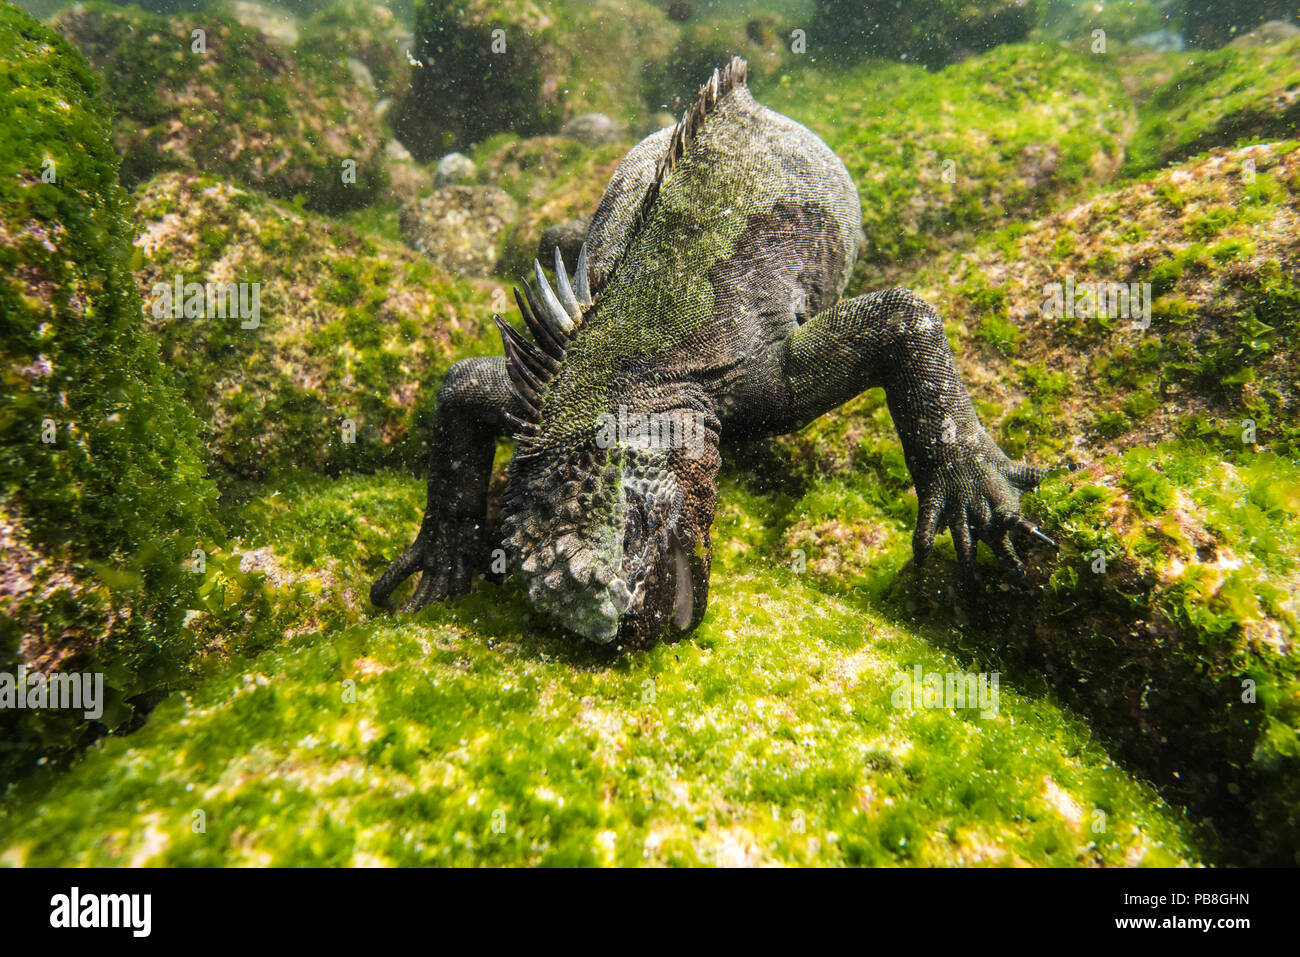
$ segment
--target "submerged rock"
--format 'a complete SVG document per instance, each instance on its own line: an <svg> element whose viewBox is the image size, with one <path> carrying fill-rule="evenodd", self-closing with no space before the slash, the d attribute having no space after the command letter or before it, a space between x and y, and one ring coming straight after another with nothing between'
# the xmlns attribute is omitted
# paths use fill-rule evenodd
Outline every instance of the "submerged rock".
<svg viewBox="0 0 1300 957"><path fill-rule="evenodd" d="M933 73L914 66L863 64L847 72L806 70L771 89L764 104L801 122L825 139L847 166L861 197L867 244L861 260L858 283L870 270L938 248L960 234L1058 205L1092 185L1107 181L1120 165L1135 119L1128 98L1113 72L1099 72L1089 59L1058 49L1015 44Z"/></svg>
<svg viewBox="0 0 1300 957"><path fill-rule="evenodd" d="M1036 0L924 0L902 4L889 0L816 0L808 40L811 49L831 51L840 56L868 56L915 62L931 68L941 67L971 54L986 51L998 45L1023 41L1040 19L1044 5Z"/></svg>
<svg viewBox="0 0 1300 957"><path fill-rule="evenodd" d="M541 263L553 263L554 249L559 248L566 267L571 273L576 270L577 259L588 232L594 214L587 214L576 219L549 227L543 233L538 245L537 258Z"/></svg>
<svg viewBox="0 0 1300 957"><path fill-rule="evenodd" d="M100 81L74 47L15 6L0 5L0 125L0 310L5 334L0 339L0 577L0 671L12 682L20 667L44 675L100 675L102 694L82 708L6 703L0 710L0 785L35 769L38 758L64 757L106 730L124 727L188 670L201 641L187 625L205 607L200 577L186 567L194 549L216 550L223 536L212 512L216 497L194 417L170 381L155 339L141 328L140 300L130 273L129 200L121 188Z"/></svg>
<svg viewBox="0 0 1300 957"><path fill-rule="evenodd" d="M939 652L899 624L811 586L766 561L764 503L730 485L720 501L710 615L695 635L620 664L577 647L541 622L512 589L486 585L464 598L400 620L355 608L342 622L214 678L168 706L167 719L109 743L46 791L8 809L1 865L626 865L860 865L1187 866L1202 861L1185 820L1107 755L1083 725L1044 696L1023 693L1004 679L996 695L955 710L898 694L919 670L936 677L976 669L968 657ZM420 483L396 475L294 476L252 490L230 511L257 561L285 576L318 580L320 605L347 600L337 584L367 580L377 556L401 547L424 499ZM186 787L202 794L210 830L193 834L190 816L167 811ZM128 807L103 800L137 779L148 767L150 783ZM328 818L329 829L283 825ZM402 827L374 826L392 816L400 808Z"/></svg>
<svg viewBox="0 0 1300 957"><path fill-rule="evenodd" d="M363 64L371 77L380 96L395 96L403 91L408 79L405 51L410 45L409 38L388 7L365 0L343 0L332 3L313 14L303 26L299 52L306 55L317 55L332 59L351 58Z"/></svg>
<svg viewBox="0 0 1300 957"><path fill-rule="evenodd" d="M951 562L932 560L920 574L909 565L915 501L882 398L870 393L780 443L809 487L787 541L805 551L808 568L827 588L887 595L903 615L953 628L954 641L992 656L1018 682L1040 675L1102 734L1120 756L1216 831L1213 854L1224 860L1294 864L1300 841L1294 818L1300 775L1295 589L1300 583L1300 414L1300 286L1300 147L1291 143L1217 152L1035 222L1005 229L904 279L945 314L959 364L987 428L1009 454L1042 463L1082 462L1085 470L1051 479L1024 507L1062 546L1058 555L1033 544L1026 556L1032 587L1026 592L1000 584L990 568L975 618L954 611Z"/></svg>
<svg viewBox="0 0 1300 957"><path fill-rule="evenodd" d="M301 23L297 17L282 8L271 6L251 0L220 0L208 8L227 15L246 27L261 33L268 38L290 48L298 43L301 31Z"/></svg>
<svg viewBox="0 0 1300 957"><path fill-rule="evenodd" d="M1236 48L1250 48L1266 46L1300 36L1300 26L1288 21L1276 20L1271 20L1264 23L1247 33L1234 39L1229 45Z"/></svg>
<svg viewBox="0 0 1300 957"><path fill-rule="evenodd" d="M1150 50L1157 53L1166 52L1180 52L1186 49L1187 44L1183 35L1175 31L1161 30L1136 36L1130 43L1135 47Z"/></svg>
<svg viewBox="0 0 1300 957"><path fill-rule="evenodd" d="M411 86L394 119L396 131L417 158L428 161L454 147L466 147L496 133L536 134L556 131L565 120L598 111L633 129L642 128L649 113L643 89L645 68L666 56L679 29L657 8L641 0L568 0L540 5L530 0L422 0L416 7L416 64L411 71Z"/></svg>
<svg viewBox="0 0 1300 957"><path fill-rule="evenodd" d="M333 473L389 465L418 466L425 453L413 432L433 403L438 379L455 358L492 350L491 286L469 284L442 273L428 258L398 243L363 237L344 225L277 204L232 185L199 175L170 173L155 178L137 192L137 245L144 260L137 279L147 298L146 320L161 340L164 355L194 409L207 424L205 437L222 476L258 479L292 467ZM258 282L260 312L255 328L239 317L187 318L154 314L155 290L180 278L186 283Z"/></svg>
<svg viewBox="0 0 1300 957"><path fill-rule="evenodd" d="M1154 169L1205 150L1251 139L1294 136L1300 122L1300 36L1256 48L1229 48L1202 53L1154 90L1142 106L1139 129L1130 147L1125 171L1133 172Z"/></svg>
<svg viewBox="0 0 1300 957"><path fill-rule="evenodd" d="M516 216L517 204L506 192L491 186L449 186L435 191L401 210L401 228L409 244L448 272L466 276L486 276L492 273L497 262L499 237Z"/></svg>
<svg viewBox="0 0 1300 957"><path fill-rule="evenodd" d="M449 153L438 161L435 171L435 187L440 189L449 186L462 184L473 180L478 169L472 159L461 153Z"/></svg>
<svg viewBox="0 0 1300 957"><path fill-rule="evenodd" d="M165 19L127 8L95 3L71 7L54 18L55 26L81 49L104 76L114 112L113 140L122 158L122 181L130 188L163 169L202 171L225 177L284 199L302 194L311 208L339 210L368 205L384 187L383 140L372 93L358 86L344 62L321 57L296 58L278 44L222 15L206 12Z"/></svg>
<svg viewBox="0 0 1300 957"><path fill-rule="evenodd" d="M400 142L394 139L385 143L385 153L390 187L389 194L400 203L415 203L421 196L435 189L435 176L427 168L415 162L412 156Z"/></svg>
<svg viewBox="0 0 1300 957"><path fill-rule="evenodd" d="M612 142L591 150L568 137L539 137L516 140L493 141L483 145L480 157L480 178L506 191L519 202L519 213L503 234L497 273L505 278L531 275L533 259L538 256L542 236L549 229L571 223L593 213L614 170L630 145L626 142ZM547 249L544 261L549 263L553 254Z"/></svg>
<svg viewBox="0 0 1300 957"><path fill-rule="evenodd" d="M616 142L625 139L627 134L625 129L608 117L600 113L587 113L575 117L565 122L559 131L560 135L575 139L587 146L597 146L610 142Z"/></svg>

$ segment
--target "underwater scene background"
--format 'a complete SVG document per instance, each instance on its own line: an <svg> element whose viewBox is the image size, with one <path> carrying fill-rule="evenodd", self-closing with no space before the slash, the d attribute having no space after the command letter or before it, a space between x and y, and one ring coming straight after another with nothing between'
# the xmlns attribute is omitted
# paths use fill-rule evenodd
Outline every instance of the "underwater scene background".
<svg viewBox="0 0 1300 957"><path fill-rule="evenodd" d="M1296 657L1300 547L1300 150L1300 6L1293 2L954 2L523 0L83 3L0 1L0 864L10 865L704 864L1166 866L1300 863L1300 670ZM917 500L882 390L870 390L796 434L728 451L713 531L712 603L698 630L646 652L611 654L558 631L508 581L480 580L470 595L404 616L373 609L366 591L419 526L434 395L453 361L502 352L493 314L512 311L511 287L566 237L582 234L619 159L644 136L677 121L711 71L742 55L755 99L818 133L844 162L862 198L864 247L845 296L905 285L936 306L983 423L1010 457L1071 465L1024 498L1024 512L1061 544L1027 550L1028 588L986 574L975 611L954 600L956 557L946 534L924 569L911 561ZM981 689L981 701L944 698L952 676ZM499 498L509 444L499 447L491 495Z"/></svg>

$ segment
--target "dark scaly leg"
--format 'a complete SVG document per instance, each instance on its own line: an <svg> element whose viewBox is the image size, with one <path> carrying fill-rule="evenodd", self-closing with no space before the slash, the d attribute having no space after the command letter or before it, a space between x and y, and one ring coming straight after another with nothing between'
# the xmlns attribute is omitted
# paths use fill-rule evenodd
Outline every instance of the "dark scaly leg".
<svg viewBox="0 0 1300 957"><path fill-rule="evenodd" d="M797 428L871 387L883 387L918 494L919 512L913 543L916 564L923 564L940 526L951 528L964 592L974 594L976 544L981 538L993 549L1014 579L1024 581L1025 570L1012 542L1011 533L1015 529L1056 545L1019 512L1019 495L1034 488L1051 469L1011 461L986 433L963 386L937 312L909 290L895 289L845 300L799 327L784 344L783 368L791 404L792 427Z"/></svg>
<svg viewBox="0 0 1300 957"><path fill-rule="evenodd" d="M429 459L428 499L421 527L415 540L373 585L369 594L374 605L384 608L392 591L417 570L423 573L413 595L403 610L413 611L435 601L468 593L473 573L484 569L487 492L497 439L515 430L510 417L522 417L523 411L510 388L504 357L465 359L452 365L439 389Z"/></svg>

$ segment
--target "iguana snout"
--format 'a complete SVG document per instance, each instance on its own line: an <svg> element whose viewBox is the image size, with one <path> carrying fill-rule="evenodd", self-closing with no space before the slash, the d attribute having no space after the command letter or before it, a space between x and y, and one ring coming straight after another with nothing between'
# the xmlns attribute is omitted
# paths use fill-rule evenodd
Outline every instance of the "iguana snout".
<svg viewBox="0 0 1300 957"><path fill-rule="evenodd" d="M698 519L702 504L710 517L716 492L711 481L700 485L698 470L673 468L688 460L677 450L649 449L621 444L603 448L595 440L584 450L533 456L511 469L504 513L507 550L533 605L566 629L597 643L635 648L646 647L665 636L690 630L702 616L707 593L708 563L707 523L701 528Z"/></svg>

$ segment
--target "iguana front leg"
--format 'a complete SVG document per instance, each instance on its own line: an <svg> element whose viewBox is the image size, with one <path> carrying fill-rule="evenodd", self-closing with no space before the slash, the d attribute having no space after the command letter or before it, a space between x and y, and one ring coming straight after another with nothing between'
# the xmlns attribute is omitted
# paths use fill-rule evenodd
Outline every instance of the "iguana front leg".
<svg viewBox="0 0 1300 957"><path fill-rule="evenodd" d="M384 608L391 592L417 569L423 573L413 595L403 610L414 611L436 600L467 594L473 574L482 568L485 555L484 531L488 487L497 438L513 430L508 416L523 417L523 410L510 388L504 357L464 359L452 365L439 389L429 459L428 499L421 527L414 542L370 588L371 603Z"/></svg>
<svg viewBox="0 0 1300 957"><path fill-rule="evenodd" d="M785 342L782 364L796 428L871 387L883 387L918 494L919 512L913 543L915 562L922 565L941 525L951 529L964 591L970 596L975 577L976 542L985 539L1016 579L1024 581L1024 568L1009 535L1014 528L1056 545L1019 513L1019 494L1032 489L1050 470L1011 461L986 433L961 382L938 313L920 298L902 288L845 300L800 326Z"/></svg>

